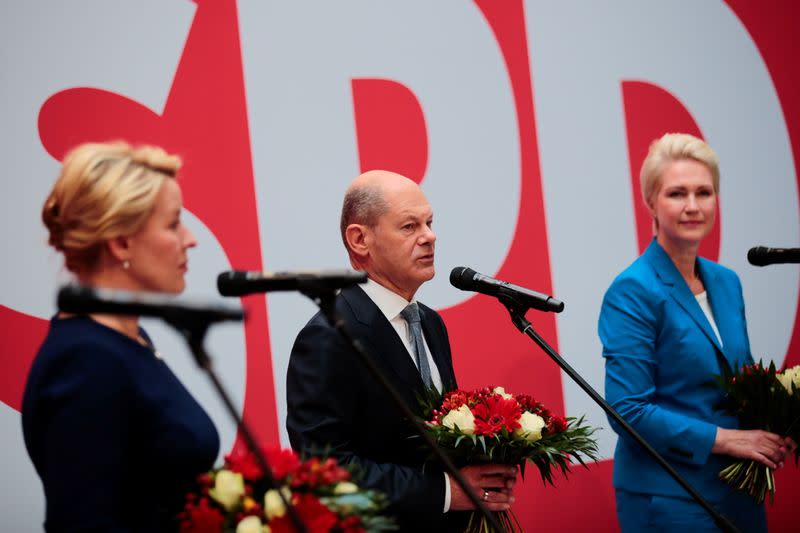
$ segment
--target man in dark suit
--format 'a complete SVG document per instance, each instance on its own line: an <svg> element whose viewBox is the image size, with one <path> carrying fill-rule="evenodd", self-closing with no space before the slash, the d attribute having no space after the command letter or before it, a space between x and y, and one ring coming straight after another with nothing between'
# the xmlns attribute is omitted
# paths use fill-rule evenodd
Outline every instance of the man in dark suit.
<svg viewBox="0 0 800 533"><path fill-rule="evenodd" d="M419 412L418 400L428 384L444 392L456 387L448 336L443 320L435 311L413 300L418 288L434 276L434 248L436 237L432 229L433 212L419 186L404 176L386 171L371 171L358 176L346 191L341 218L341 233L353 268L365 271L369 279L366 285L341 290L335 308L355 337L360 338L375 361L414 412ZM293 449L310 454L330 453L344 463L356 463L364 475L360 483L386 493L402 530L435 531L445 530L460 520L450 512L474 509L465 492L433 463L422 469L426 454L420 447L420 440L409 440L414 430L358 358L319 312L299 333L291 354L287 378L287 428ZM508 510L517 469L501 465L466 466L462 471L474 493L483 498L490 510Z"/></svg>

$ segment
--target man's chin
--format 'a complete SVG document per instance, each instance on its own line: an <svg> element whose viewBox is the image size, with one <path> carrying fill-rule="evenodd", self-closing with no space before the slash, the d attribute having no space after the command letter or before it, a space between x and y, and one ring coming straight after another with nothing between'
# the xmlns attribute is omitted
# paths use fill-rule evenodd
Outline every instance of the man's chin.
<svg viewBox="0 0 800 533"><path fill-rule="evenodd" d="M435 269L433 265L432 265L422 270L420 274L420 278L422 282L427 282L434 278L435 274Z"/></svg>

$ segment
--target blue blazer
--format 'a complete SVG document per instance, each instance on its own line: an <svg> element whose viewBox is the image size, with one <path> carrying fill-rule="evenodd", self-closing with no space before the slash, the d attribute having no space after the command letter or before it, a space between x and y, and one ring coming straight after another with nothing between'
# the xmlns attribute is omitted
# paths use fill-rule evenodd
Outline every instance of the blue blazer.
<svg viewBox="0 0 800 533"><path fill-rule="evenodd" d="M740 281L734 271L702 258L697 259L698 270L706 290L714 318L722 340L721 345L693 294L670 258L655 239L637 260L614 280L604 298L599 320L599 332L605 360L605 395L611 406L702 494L714 502L729 492L730 488L718 479L718 472L733 461L728 457L710 454L718 427L738 428L736 419L714 409L723 396L713 382L713 376L721 374L723 364L733 369L752 362ZM623 432L611 422L619 437L615 454L614 487L634 492L669 496L686 496L686 492Z"/></svg>

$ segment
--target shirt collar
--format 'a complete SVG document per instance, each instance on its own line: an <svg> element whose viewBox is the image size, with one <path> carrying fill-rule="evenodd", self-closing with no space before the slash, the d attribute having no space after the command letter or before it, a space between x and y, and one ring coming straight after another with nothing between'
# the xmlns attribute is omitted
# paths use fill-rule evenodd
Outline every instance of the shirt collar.
<svg viewBox="0 0 800 533"><path fill-rule="evenodd" d="M407 301L403 297L374 281L368 278L366 283L360 286L368 296L390 322L396 318L411 302ZM412 302L416 301L412 298Z"/></svg>

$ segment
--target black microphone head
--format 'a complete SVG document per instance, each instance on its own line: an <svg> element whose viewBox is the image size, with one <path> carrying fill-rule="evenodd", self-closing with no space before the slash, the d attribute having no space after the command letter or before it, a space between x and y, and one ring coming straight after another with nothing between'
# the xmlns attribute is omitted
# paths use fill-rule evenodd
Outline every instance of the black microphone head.
<svg viewBox="0 0 800 533"><path fill-rule="evenodd" d="M764 266L776 264L800 264L800 248L775 248L759 246L749 250L748 255L748 261L755 266Z"/></svg>
<svg viewBox="0 0 800 533"><path fill-rule="evenodd" d="M565 304L561 301L551 297L548 301L549 311L557 313L561 313L565 308Z"/></svg>
<svg viewBox="0 0 800 533"><path fill-rule="evenodd" d="M346 269L337 270L305 270L274 272L230 271L219 274L217 278L217 288L222 296L243 296L251 294L279 291L299 291L306 294L333 291L367 282L367 276L365 272Z"/></svg>
<svg viewBox="0 0 800 533"><path fill-rule="evenodd" d="M474 286L473 282L476 271L467 267L460 266L452 269L449 279L451 284L455 287L462 290L473 290Z"/></svg>
<svg viewBox="0 0 800 533"><path fill-rule="evenodd" d="M220 273L217 278L217 289L221 296L242 296L250 293L249 287L245 283L248 279L250 273L246 271L238 271L233 270Z"/></svg>
<svg viewBox="0 0 800 533"><path fill-rule="evenodd" d="M95 290L87 286L77 285L65 285L58 291L57 298L57 306L60 311L75 314L84 314L95 311L87 302L93 301L96 297Z"/></svg>
<svg viewBox="0 0 800 533"><path fill-rule="evenodd" d="M180 323L200 322L239 321L245 317L241 309L210 303L181 299L172 294L99 288L76 285L66 285L58 291L57 304L60 311L76 314L102 313L106 314L146 316L162 318L173 324Z"/></svg>
<svg viewBox="0 0 800 533"><path fill-rule="evenodd" d="M757 246L752 248L748 251L747 256L748 261L751 265L758 266L765 266L769 264L768 258L768 254L769 248L762 246Z"/></svg>

